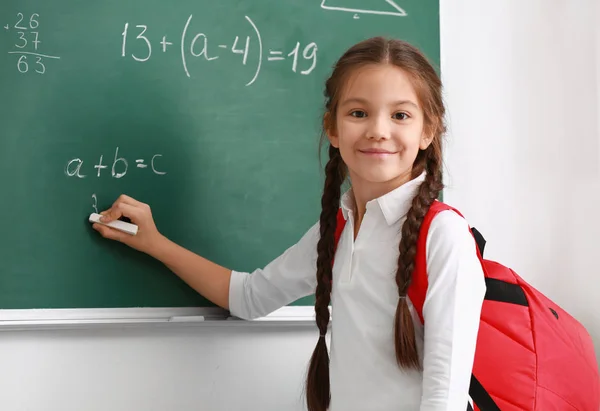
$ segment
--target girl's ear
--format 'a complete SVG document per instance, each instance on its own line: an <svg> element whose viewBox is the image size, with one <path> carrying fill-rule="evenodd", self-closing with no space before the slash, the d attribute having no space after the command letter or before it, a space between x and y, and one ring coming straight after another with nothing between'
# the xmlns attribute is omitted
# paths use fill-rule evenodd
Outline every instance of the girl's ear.
<svg viewBox="0 0 600 411"><path fill-rule="evenodd" d="M419 148L422 150L426 150L429 146L433 140L433 137L424 133L423 133L420 141Z"/></svg>
<svg viewBox="0 0 600 411"><path fill-rule="evenodd" d="M339 140L333 124L331 113L327 112L324 114L323 125L324 129L329 141L334 148L339 148Z"/></svg>

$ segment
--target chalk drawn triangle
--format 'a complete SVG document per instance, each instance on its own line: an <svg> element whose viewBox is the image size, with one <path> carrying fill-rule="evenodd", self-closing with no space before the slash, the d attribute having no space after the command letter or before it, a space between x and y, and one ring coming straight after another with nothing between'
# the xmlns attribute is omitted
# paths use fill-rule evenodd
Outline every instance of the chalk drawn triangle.
<svg viewBox="0 0 600 411"><path fill-rule="evenodd" d="M361 7L363 8L353 8L338 6L330 6L326 4L327 2L331 3L331 0L322 0L321 7L323 9L337 11L342 11L351 13L374 14L378 15L401 16L407 16L407 13L403 9L398 6L394 0L379 0L380 4L386 3L390 6L392 10L373 10L369 8ZM343 2L343 0L339 0L337 1Z"/></svg>

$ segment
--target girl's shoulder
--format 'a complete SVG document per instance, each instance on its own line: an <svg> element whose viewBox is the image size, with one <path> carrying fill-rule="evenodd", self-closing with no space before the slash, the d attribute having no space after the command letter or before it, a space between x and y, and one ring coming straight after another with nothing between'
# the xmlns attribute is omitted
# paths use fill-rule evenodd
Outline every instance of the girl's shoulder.
<svg viewBox="0 0 600 411"><path fill-rule="evenodd" d="M434 247L442 246L453 249L459 248L471 250L475 245L474 238L471 232L469 223L458 210L453 209L442 203L436 207L438 207L431 219L427 234L426 248L428 250Z"/></svg>
<svg viewBox="0 0 600 411"><path fill-rule="evenodd" d="M427 234L424 260L420 266L427 267L425 271L430 283L434 281L442 281L446 284L466 284L474 290L478 287L485 288L483 269L477 251L477 244L468 222L465 218L452 209L445 209L436 213L433 218ZM460 277L461 281L456 280Z"/></svg>

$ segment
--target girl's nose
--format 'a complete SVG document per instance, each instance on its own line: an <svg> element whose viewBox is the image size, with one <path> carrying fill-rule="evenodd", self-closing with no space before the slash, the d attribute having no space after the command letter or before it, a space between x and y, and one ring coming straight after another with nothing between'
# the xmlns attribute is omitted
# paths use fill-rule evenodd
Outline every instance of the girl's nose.
<svg viewBox="0 0 600 411"><path fill-rule="evenodd" d="M380 115L378 116L372 116L367 131L367 138L375 140L390 139L390 119L386 116Z"/></svg>

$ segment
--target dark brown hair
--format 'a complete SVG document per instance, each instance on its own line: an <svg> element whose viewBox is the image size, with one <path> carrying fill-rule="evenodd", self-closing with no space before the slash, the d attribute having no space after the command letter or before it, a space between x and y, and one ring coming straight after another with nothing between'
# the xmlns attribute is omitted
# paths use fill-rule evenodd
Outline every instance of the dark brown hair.
<svg viewBox="0 0 600 411"><path fill-rule="evenodd" d="M358 43L346 51L335 65L331 77L327 80L325 90L326 108L323 120L324 131L335 129L340 95L348 78L356 69L372 64L389 64L397 66L410 76L424 114L424 132L433 139L426 150L420 150L413 165L411 179L426 171L426 177L414 198L402 227L396 280L399 296L394 325L396 359L399 367L420 369L413 324L406 298L414 267L417 240L422 221L431 204L438 196L443 187L442 176L441 137L445 132L442 87L438 74L422 53L412 45L400 40L376 37ZM330 403L329 358L325 338L330 316L328 306L330 302L332 283L332 263L334 255L334 236L342 186L347 174L347 169L337 148L329 145L329 159L325 167L325 183L321 202L322 206L320 217L320 239L317 246L318 255L317 260L315 303L316 323L321 333L311 359L307 375L306 390L308 411L326 411Z"/></svg>

